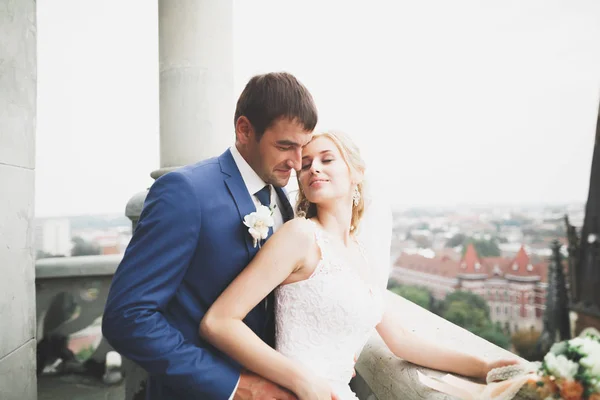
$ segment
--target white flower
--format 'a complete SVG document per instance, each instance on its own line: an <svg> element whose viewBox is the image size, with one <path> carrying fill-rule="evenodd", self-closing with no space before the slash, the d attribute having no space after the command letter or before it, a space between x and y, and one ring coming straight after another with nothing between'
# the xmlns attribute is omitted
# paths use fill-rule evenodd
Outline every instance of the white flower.
<svg viewBox="0 0 600 400"><path fill-rule="evenodd" d="M557 378L563 378L568 380L573 379L574 375L577 373L579 366L577 363L572 361L568 359L563 355L556 356L552 353L548 353L544 358L544 360L549 371L549 372Z"/></svg>
<svg viewBox="0 0 600 400"><path fill-rule="evenodd" d="M590 384L591 382L591 385L594 389L596 392L600 392L600 378L592 378Z"/></svg>
<svg viewBox="0 0 600 400"><path fill-rule="evenodd" d="M578 337L569 341L569 345L576 348L579 353L583 356L579 362L582 365L587 368L589 372L594 376L600 377L600 342L587 337Z"/></svg>
<svg viewBox="0 0 600 400"><path fill-rule="evenodd" d="M579 363L588 369L589 373L593 376L600 377L600 353L592 353L581 359L580 359ZM596 385L599 387L600 389L600 385Z"/></svg>
<svg viewBox="0 0 600 400"><path fill-rule="evenodd" d="M569 341L569 345L572 347L576 347L582 355L600 354L600 342L587 337L577 337Z"/></svg>
<svg viewBox="0 0 600 400"><path fill-rule="evenodd" d="M263 205L257 207L257 211L249 214L244 217L244 225L248 226L248 231L254 240L254 247L260 244L260 241L268 238L269 228L274 225L274 221L271 209Z"/></svg>

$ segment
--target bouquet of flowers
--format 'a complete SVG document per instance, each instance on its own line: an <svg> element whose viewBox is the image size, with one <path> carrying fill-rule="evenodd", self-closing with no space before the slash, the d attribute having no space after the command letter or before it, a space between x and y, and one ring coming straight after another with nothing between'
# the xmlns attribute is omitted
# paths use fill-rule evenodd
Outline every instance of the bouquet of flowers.
<svg viewBox="0 0 600 400"><path fill-rule="evenodd" d="M543 362L518 364L495 369L488 373L486 385L479 384L449 375L438 378L418 373L421 383L433 389L462 399L473 400L556 400L600 400L600 334L592 329L592 333L583 334L576 338L566 341L556 343L545 356Z"/></svg>
<svg viewBox="0 0 600 400"><path fill-rule="evenodd" d="M538 369L536 376L528 381L521 390L522 394L530 393L543 400L559 399L568 400L600 400L600 336L593 334L586 335L562 342L556 343L545 357Z"/></svg>

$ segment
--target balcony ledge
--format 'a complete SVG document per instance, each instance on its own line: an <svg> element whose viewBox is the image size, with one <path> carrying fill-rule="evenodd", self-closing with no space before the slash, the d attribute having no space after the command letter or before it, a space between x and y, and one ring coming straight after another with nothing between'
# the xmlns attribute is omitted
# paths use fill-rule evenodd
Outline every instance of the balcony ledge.
<svg viewBox="0 0 600 400"><path fill-rule="evenodd" d="M400 359L391 353L379 335L375 333L365 347L356 365L357 376L352 383L352 388L361 400L391 400L454 399L454 397L435 391L423 385L418 379L417 370L432 377L441 377L447 373L429 370ZM461 328L426 310L394 294L397 306L406 317L406 327L427 339L480 356L486 359L493 359L507 357L515 357L515 355Z"/></svg>
<svg viewBox="0 0 600 400"><path fill-rule="evenodd" d="M35 264L35 276L36 280L57 278L76 278L92 276L108 276L112 278L123 256L121 253L114 255L99 255L89 256L48 258L37 260Z"/></svg>

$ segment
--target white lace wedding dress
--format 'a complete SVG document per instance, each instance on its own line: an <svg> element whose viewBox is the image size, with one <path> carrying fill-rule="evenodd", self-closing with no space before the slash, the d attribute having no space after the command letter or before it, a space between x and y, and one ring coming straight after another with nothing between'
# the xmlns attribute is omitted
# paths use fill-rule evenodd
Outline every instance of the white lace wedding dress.
<svg viewBox="0 0 600 400"><path fill-rule="evenodd" d="M275 294L276 341L276 349L286 356L303 364L317 375L328 380L336 394L343 400L358 399L349 387L354 367L354 356L358 355L382 317L384 308L383 292L364 281L358 271L342 262L330 249L326 234L314 222L315 238L321 251L321 260L309 279L277 287Z"/></svg>

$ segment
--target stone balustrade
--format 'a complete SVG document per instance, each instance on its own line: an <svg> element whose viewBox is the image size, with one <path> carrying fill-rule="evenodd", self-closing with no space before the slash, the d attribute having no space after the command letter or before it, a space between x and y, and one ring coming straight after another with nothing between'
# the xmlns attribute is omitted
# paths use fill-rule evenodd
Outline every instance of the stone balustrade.
<svg viewBox="0 0 600 400"><path fill-rule="evenodd" d="M35 272L37 331L36 335L38 346L43 339L51 337L66 339L52 342L51 346L56 346L56 343L68 344L68 339L95 324L99 326L98 322L103 313L113 275L123 255L99 255L97 256L63 257L40 259L36 261ZM103 363L105 355L111 348L103 339L98 346L92 358ZM41 347L53 353L58 353L65 349L47 349L47 345Z"/></svg>
<svg viewBox="0 0 600 400"><path fill-rule="evenodd" d="M416 371L420 371L431 376L442 377L445 373L420 367L400 359L391 353L379 335L375 333L365 347L356 365L357 375L352 383L353 389L361 400L371 400L454 399L452 397L433 390L420 383ZM395 307L405 316L406 328L417 333L424 338L489 359L508 357L515 357L513 354L489 342L394 294Z"/></svg>
<svg viewBox="0 0 600 400"><path fill-rule="evenodd" d="M88 325L101 316L112 277L123 255L54 258L44 259L36 261L36 299L38 314L38 341L50 330L65 335L72 334ZM440 377L446 373L420 367L400 359L393 355L376 332L365 347L356 365L357 375L351 385L361 400L430 399L450 399L451 397L427 388L418 380L417 371L433 376ZM394 307L404 315L406 328L413 331L426 338L451 347L460 349L489 358L513 356L510 352L500 348L416 305L396 295L393 295ZM103 348L100 355L95 355L100 361L109 348ZM60 295L70 295L68 302L65 298L58 301ZM53 307L62 310L57 314L53 312Z"/></svg>

